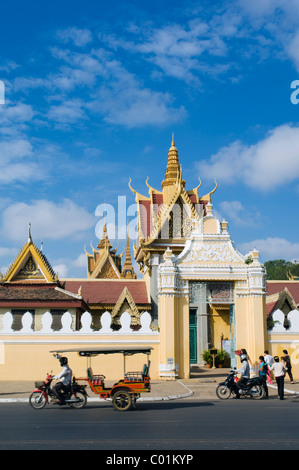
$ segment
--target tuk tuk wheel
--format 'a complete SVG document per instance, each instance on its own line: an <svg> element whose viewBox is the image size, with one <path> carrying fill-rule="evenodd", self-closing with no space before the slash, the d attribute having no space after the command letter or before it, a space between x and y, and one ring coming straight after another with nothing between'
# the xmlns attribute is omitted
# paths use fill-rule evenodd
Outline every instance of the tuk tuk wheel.
<svg viewBox="0 0 299 470"><path fill-rule="evenodd" d="M118 390L114 395L112 401L113 406L116 410L121 411L126 411L130 409L132 404L132 398L130 393L126 390Z"/></svg>

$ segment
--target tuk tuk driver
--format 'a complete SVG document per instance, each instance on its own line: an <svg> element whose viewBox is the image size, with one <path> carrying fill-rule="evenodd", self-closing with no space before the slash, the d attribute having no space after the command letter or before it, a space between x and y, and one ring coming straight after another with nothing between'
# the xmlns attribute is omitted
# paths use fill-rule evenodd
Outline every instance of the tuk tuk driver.
<svg viewBox="0 0 299 470"><path fill-rule="evenodd" d="M69 367L68 365L68 361L67 357L62 357L59 359L62 370L58 375L52 377L56 380L60 380L52 387L52 390L57 399L58 404L64 404L64 400L63 395L64 394L68 392L71 386L72 376L72 371Z"/></svg>

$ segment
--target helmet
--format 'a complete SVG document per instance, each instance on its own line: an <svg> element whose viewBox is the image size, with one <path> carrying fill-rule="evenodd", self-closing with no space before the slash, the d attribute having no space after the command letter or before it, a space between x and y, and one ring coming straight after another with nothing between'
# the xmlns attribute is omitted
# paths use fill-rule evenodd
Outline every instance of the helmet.
<svg viewBox="0 0 299 470"><path fill-rule="evenodd" d="M247 360L247 355L246 354L242 354L240 357L241 362L244 362L242 361Z"/></svg>
<svg viewBox="0 0 299 470"><path fill-rule="evenodd" d="M58 360L60 361L60 365L63 366L67 365L68 364L68 360L67 357L62 357Z"/></svg>

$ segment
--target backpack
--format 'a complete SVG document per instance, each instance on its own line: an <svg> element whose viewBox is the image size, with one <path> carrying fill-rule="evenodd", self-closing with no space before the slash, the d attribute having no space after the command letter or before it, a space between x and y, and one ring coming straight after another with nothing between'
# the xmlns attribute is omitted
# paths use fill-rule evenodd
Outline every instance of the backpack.
<svg viewBox="0 0 299 470"><path fill-rule="evenodd" d="M286 364L286 367L289 368L291 364L290 362L290 358L288 355L284 357L284 360Z"/></svg>
<svg viewBox="0 0 299 470"><path fill-rule="evenodd" d="M262 362L261 364L261 368L262 366L263 370L261 370L261 375L266 376L267 376L268 370L268 364L266 362Z"/></svg>

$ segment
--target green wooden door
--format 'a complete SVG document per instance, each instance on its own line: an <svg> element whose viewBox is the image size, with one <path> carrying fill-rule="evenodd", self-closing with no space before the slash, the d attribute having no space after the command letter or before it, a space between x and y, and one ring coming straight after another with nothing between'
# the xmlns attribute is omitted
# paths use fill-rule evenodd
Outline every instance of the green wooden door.
<svg viewBox="0 0 299 470"><path fill-rule="evenodd" d="M197 310L195 309L190 309L189 314L190 335L190 363L195 365L198 361L197 360L197 314L196 316Z"/></svg>

